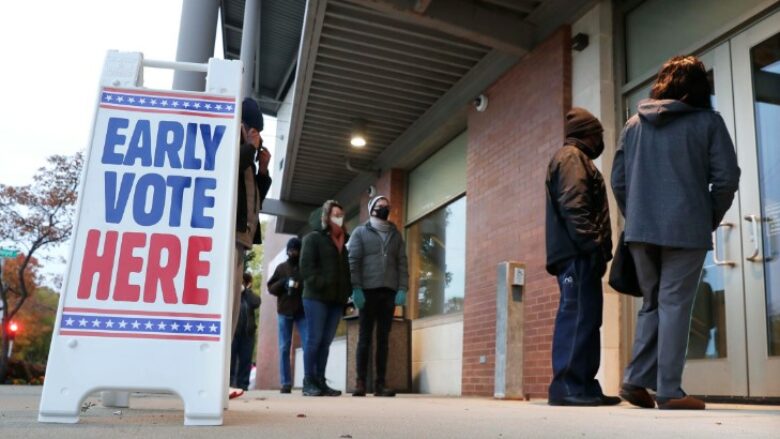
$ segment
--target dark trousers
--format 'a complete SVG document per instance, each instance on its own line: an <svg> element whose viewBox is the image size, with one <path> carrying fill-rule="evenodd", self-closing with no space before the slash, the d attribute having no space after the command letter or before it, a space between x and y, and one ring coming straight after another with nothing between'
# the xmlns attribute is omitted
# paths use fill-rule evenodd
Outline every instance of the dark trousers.
<svg viewBox="0 0 780 439"><path fill-rule="evenodd" d="M244 334L237 332L234 336L231 348L230 379L230 386L246 390L248 389L251 369L252 365L252 354L254 349L255 339L254 334Z"/></svg>
<svg viewBox="0 0 780 439"><path fill-rule="evenodd" d="M595 378L600 362L600 327L602 323L603 296L600 269L594 266L592 259L587 257L577 257L560 264L562 268L557 278L560 288L560 301L555 323L552 348L553 379L549 387L549 399L558 399L568 396L597 396L602 394L601 387Z"/></svg>
<svg viewBox="0 0 780 439"><path fill-rule="evenodd" d="M685 364L692 308L707 250L673 248L641 243L630 243L629 248L635 263L639 283L643 296L643 305L638 314L631 361L625 371L624 382L630 384L655 390L658 398L679 398L685 395L681 387L682 376Z"/></svg>
<svg viewBox="0 0 780 439"><path fill-rule="evenodd" d="M360 380L366 381L369 355L370 356L374 328L376 324L376 337L375 382L385 384L388 353L388 342L395 306L396 291L386 288L365 290L365 306L360 310L359 319L359 338L356 355L357 375Z"/></svg>

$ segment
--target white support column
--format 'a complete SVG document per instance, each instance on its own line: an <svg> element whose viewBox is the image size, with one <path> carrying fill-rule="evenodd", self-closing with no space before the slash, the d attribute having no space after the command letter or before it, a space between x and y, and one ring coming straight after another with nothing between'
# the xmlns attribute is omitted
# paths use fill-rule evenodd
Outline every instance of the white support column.
<svg viewBox="0 0 780 439"><path fill-rule="evenodd" d="M241 47L240 50L240 58L243 63L244 69L242 83L242 97L252 96L252 82L255 75L256 62L255 58L259 51L260 4L260 0L246 0L245 4L243 21Z"/></svg>
<svg viewBox="0 0 780 439"><path fill-rule="evenodd" d="M219 0L183 0L176 57L176 61L200 63L206 63L214 54L214 48L217 28L219 5ZM175 71L173 82L173 88L177 90L203 91L205 87L205 73L197 72Z"/></svg>

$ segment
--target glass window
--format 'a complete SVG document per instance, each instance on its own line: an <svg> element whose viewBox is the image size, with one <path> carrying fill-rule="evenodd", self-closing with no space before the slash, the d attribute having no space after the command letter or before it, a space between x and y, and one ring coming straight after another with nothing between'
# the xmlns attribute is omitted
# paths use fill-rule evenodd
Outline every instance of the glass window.
<svg viewBox="0 0 780 439"><path fill-rule="evenodd" d="M408 180L407 215L407 223L411 223L428 214L439 207L450 202L465 192L466 188L466 167L467 135L465 131L456 137L432 156L409 173Z"/></svg>
<svg viewBox="0 0 780 439"><path fill-rule="evenodd" d="M408 227L407 239L409 251L410 284L410 318L419 318L437 315L462 312L465 288L466 228L466 198L465 196L431 213Z"/></svg>
<svg viewBox="0 0 780 439"><path fill-rule="evenodd" d="M627 68L627 80L630 81L656 68L670 57L690 48L694 44L700 43L701 39L729 29L722 28L765 1L763 0L717 1L705 0L649 0L643 2L637 7L628 12L625 17Z"/></svg>

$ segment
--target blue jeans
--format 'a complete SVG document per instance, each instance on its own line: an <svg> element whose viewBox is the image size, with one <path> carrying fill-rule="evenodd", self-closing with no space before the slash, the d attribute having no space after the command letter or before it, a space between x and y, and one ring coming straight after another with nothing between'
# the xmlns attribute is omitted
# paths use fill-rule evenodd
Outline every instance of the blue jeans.
<svg viewBox="0 0 780 439"><path fill-rule="evenodd" d="M552 348L553 379L549 387L549 399L558 399L568 396L602 396L602 389L595 378L600 362L600 327L602 323L603 296L601 274L590 257L577 257L564 262L557 278L560 288L560 301L555 323Z"/></svg>
<svg viewBox="0 0 780 439"><path fill-rule="evenodd" d="M304 372L306 377L324 377L331 343L343 314L343 305L332 304L313 299L304 298L303 302L308 333L304 349Z"/></svg>
<svg viewBox="0 0 780 439"><path fill-rule="evenodd" d="M307 323L304 315L300 314L296 316L289 316L278 314L278 340L280 359L280 376L281 386L292 386L292 378L290 360L293 327L297 326L298 332L300 336L302 344L305 347L307 340Z"/></svg>

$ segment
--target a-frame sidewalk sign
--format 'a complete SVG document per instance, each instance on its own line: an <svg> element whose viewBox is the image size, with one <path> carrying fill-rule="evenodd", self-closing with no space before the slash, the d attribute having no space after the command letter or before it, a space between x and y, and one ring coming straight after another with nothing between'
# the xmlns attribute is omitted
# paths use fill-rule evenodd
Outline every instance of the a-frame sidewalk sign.
<svg viewBox="0 0 780 439"><path fill-rule="evenodd" d="M58 308L39 413L39 422L77 423L83 401L95 391L161 391L177 394L184 402L184 425L221 425L227 385L231 317L230 304L235 226L242 62L212 59L206 64L145 61L141 53L109 51L103 67L90 142L85 161L67 270ZM144 66L207 72L206 92L186 92L143 88Z"/></svg>

